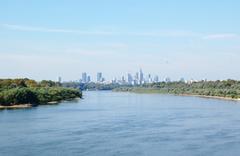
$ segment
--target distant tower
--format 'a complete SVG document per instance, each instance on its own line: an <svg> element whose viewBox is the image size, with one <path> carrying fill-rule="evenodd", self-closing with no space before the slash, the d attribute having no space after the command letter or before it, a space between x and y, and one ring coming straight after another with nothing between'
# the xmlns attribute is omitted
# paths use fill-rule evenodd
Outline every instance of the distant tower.
<svg viewBox="0 0 240 156"><path fill-rule="evenodd" d="M142 70L143 69L140 69L139 76L139 84L142 84L144 80L143 75L144 77Z"/></svg>
<svg viewBox="0 0 240 156"><path fill-rule="evenodd" d="M154 78L154 82L159 82L159 77L156 75Z"/></svg>
<svg viewBox="0 0 240 156"><path fill-rule="evenodd" d="M102 82L103 78L102 79L102 74L103 73L99 72L97 74L97 82Z"/></svg>
<svg viewBox="0 0 240 156"><path fill-rule="evenodd" d="M148 83L152 83L151 73L150 75L149 73L147 79Z"/></svg>
<svg viewBox="0 0 240 156"><path fill-rule="evenodd" d="M122 76L121 81L123 83L125 83L125 79L124 76Z"/></svg>
<svg viewBox="0 0 240 156"><path fill-rule="evenodd" d="M87 82L87 73L85 72L83 73L82 74L82 82L85 83Z"/></svg>
<svg viewBox="0 0 240 156"><path fill-rule="evenodd" d="M87 83L91 82L91 77L89 76L87 76Z"/></svg>
<svg viewBox="0 0 240 156"><path fill-rule="evenodd" d="M131 74L129 73L128 72L127 80L128 84L132 84L133 79Z"/></svg>
<svg viewBox="0 0 240 156"><path fill-rule="evenodd" d="M62 79L59 75L58 80L58 82L61 83Z"/></svg>
<svg viewBox="0 0 240 156"><path fill-rule="evenodd" d="M139 81L139 73L137 71L135 75L135 80L138 81Z"/></svg>

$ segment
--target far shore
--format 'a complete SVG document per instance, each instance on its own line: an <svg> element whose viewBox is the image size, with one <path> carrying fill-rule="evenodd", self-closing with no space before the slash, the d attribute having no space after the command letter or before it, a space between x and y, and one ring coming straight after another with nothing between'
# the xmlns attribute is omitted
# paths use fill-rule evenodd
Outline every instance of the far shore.
<svg viewBox="0 0 240 156"><path fill-rule="evenodd" d="M200 95L190 94L175 94L173 95L186 96L191 96L205 98L210 98L214 99L227 100L236 101L240 101L240 98L236 99L236 98L227 97L213 96Z"/></svg>
<svg viewBox="0 0 240 156"><path fill-rule="evenodd" d="M142 90L140 91L116 91L119 92L128 92L144 94L165 94L179 96L190 96L194 97L207 98L215 99L233 101L239 101L240 103L240 98L223 97L217 96L209 96L205 95L189 94L173 94L169 93L157 92L150 92L146 91L146 92Z"/></svg>

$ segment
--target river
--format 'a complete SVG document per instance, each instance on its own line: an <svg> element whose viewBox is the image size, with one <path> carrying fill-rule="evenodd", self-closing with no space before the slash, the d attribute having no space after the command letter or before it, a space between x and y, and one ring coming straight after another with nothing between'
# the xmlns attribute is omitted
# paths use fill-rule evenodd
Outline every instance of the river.
<svg viewBox="0 0 240 156"><path fill-rule="evenodd" d="M52 105L40 106L28 109L4 110L0 111L0 156L56 156L60 155L65 156L75 156L79 155L94 156L112 156L124 155L135 156L147 155L180 156L209 155L214 156L225 155L229 156L234 155L239 155L240 151L240 102L205 98L154 94L144 94L126 93L106 91L89 91L83 93L84 99L76 101L64 102L57 105Z"/></svg>

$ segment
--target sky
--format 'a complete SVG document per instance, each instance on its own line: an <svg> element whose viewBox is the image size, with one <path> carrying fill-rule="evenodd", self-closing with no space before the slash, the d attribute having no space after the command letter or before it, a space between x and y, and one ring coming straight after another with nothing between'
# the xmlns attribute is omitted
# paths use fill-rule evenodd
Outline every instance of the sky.
<svg viewBox="0 0 240 156"><path fill-rule="evenodd" d="M209 79L213 80L220 79L240 79L240 22L239 18L240 14L240 0L203 0L199 1L185 0L123 0L119 1L109 0L43 0L39 1L31 0L11 0L0 2L0 78L15 78L26 77L38 80L47 79L56 80L60 75L64 81L81 79L81 73L86 72L91 75L92 79L96 79L96 73L101 71L104 77L109 80L115 77L119 77L128 73L133 74L141 68L145 74L158 75L162 79L169 77L173 80L177 80L183 77L186 79Z"/></svg>

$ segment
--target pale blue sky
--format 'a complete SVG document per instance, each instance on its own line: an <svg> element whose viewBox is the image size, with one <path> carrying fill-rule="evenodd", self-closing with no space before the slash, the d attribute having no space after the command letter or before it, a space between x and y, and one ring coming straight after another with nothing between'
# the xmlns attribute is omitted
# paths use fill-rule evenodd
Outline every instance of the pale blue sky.
<svg viewBox="0 0 240 156"><path fill-rule="evenodd" d="M134 73L141 67L146 74L150 73L159 75L161 79L168 76L174 79L180 79L181 77L199 79L207 78L210 79L240 79L240 28L240 0L203 0L199 1L185 0L123 0L119 1L109 0L90 0L86 1L80 0L53 0L29 1L10 0L0 2L0 77L4 78L27 77L39 80L44 79L51 79L56 80L59 75L65 80L75 80L80 78L82 72L88 72L91 76L95 78L96 72L101 71L108 80L115 76L120 76L128 72Z"/></svg>

